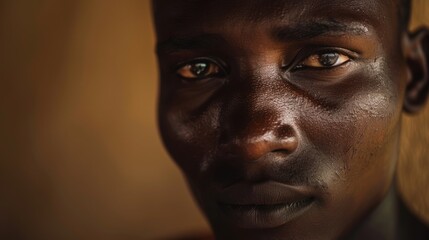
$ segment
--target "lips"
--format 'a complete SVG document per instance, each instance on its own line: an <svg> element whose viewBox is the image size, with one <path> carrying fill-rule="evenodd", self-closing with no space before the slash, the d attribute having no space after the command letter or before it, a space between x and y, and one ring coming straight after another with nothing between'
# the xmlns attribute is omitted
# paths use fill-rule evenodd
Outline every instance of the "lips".
<svg viewBox="0 0 429 240"><path fill-rule="evenodd" d="M277 227L295 219L305 213L314 204L314 198L309 188L304 186L293 186L275 182L266 182L257 184L241 183L233 185L220 192L218 200L218 204L222 211L226 221L239 227L246 228L270 228Z"/></svg>

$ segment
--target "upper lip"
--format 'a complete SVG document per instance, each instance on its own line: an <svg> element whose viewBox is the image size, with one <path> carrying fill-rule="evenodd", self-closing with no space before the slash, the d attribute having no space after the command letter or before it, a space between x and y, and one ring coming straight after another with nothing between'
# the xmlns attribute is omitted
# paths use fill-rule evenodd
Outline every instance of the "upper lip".
<svg viewBox="0 0 429 240"><path fill-rule="evenodd" d="M312 196L310 187L304 186L296 186L270 181L266 181L268 182L256 183L239 182L224 189L220 192L218 200L220 204L235 205L269 205L288 204L310 198Z"/></svg>

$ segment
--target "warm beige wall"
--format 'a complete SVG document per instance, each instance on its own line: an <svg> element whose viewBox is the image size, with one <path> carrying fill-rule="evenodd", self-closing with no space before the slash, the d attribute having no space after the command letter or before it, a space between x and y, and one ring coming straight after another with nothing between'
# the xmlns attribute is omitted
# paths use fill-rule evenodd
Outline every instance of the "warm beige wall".
<svg viewBox="0 0 429 240"><path fill-rule="evenodd" d="M153 46L154 42L148 0L62 0L15 0L0 2L0 136L0 240L7 234L14 234L24 239L151 239L199 229L207 229L206 224L191 200L179 172L162 148L155 124L155 109L157 77ZM429 130L423 132L415 128L417 121L428 128L429 106L424 117L412 120L407 119L404 146L419 146L419 152L403 151L404 159L401 163L401 186L406 185L406 195L416 210L429 218L429 191L423 191L429 182L429 174L409 174L429 168ZM429 9L429 1L420 0L418 9ZM427 15L420 14L419 20L429 22Z"/></svg>
<svg viewBox="0 0 429 240"><path fill-rule="evenodd" d="M162 148L155 124L155 109L157 77L153 48L154 40L149 12L149 1L127 0L116 1L96 0L67 1L47 0L32 1L14 0L1 2L1 47L0 56L2 109L1 122L2 147L1 166L0 220L1 234L7 231L21 235L24 239L148 239L203 228L205 224L191 200L181 176Z"/></svg>
<svg viewBox="0 0 429 240"><path fill-rule="evenodd" d="M398 165L398 185L407 203L415 213L421 217L429 225L429 192L428 190L429 178L429 104L428 103L421 114L411 116L405 115L403 123L403 131L402 135L400 161ZM429 0L413 0L413 17L411 23L411 28L414 29L422 25L429 25Z"/></svg>

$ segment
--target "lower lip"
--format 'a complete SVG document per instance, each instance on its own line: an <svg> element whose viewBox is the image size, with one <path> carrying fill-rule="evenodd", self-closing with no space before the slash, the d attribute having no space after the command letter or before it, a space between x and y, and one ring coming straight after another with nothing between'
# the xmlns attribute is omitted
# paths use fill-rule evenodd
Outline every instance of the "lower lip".
<svg viewBox="0 0 429 240"><path fill-rule="evenodd" d="M314 198L308 198L303 200L287 204L265 205L232 205L219 203L219 205L227 219L232 224L242 228L273 228L278 227L297 218L310 209L314 202Z"/></svg>

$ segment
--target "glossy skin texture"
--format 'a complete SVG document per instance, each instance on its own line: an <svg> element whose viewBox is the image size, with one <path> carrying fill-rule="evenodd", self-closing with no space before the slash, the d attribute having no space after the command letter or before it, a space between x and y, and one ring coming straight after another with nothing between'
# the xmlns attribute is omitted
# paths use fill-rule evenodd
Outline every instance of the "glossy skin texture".
<svg viewBox="0 0 429 240"><path fill-rule="evenodd" d="M185 175L197 201L209 220L218 239L334 239L346 236L379 204L384 200L392 184L399 148L398 144L402 108L407 99L407 85L412 81L413 71L406 65L410 40L399 26L397 7L392 1L355 0L345 1L339 0L267 1L257 0L235 1L213 1L191 0L186 1L156 0L154 4L160 74L159 125L165 146ZM259 206L291 203L304 200L308 205L280 211L270 209L268 215ZM228 215L224 209L237 204L242 208Z"/></svg>

